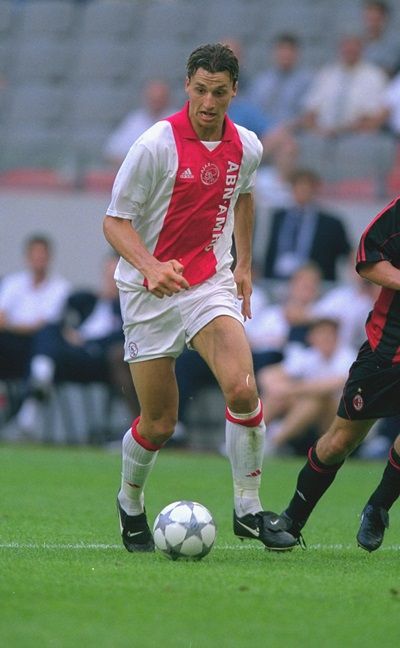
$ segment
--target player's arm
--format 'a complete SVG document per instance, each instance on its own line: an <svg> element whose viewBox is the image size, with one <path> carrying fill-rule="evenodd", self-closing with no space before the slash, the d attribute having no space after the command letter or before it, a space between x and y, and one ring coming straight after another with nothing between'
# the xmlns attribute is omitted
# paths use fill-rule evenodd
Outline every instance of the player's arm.
<svg viewBox="0 0 400 648"><path fill-rule="evenodd" d="M400 290L400 271L387 260L383 260L376 262L363 262L358 264L357 269L360 276L382 287L394 290Z"/></svg>
<svg viewBox="0 0 400 648"><path fill-rule="evenodd" d="M190 287L183 275L184 266L175 259L164 262L158 261L147 249L129 219L125 219L112 216L106 216L103 223L103 230L106 239L119 255L143 274L148 283L148 289L151 293L160 298L168 296Z"/></svg>
<svg viewBox="0 0 400 648"><path fill-rule="evenodd" d="M237 261L234 272L234 276L238 292L238 296L242 301L242 313L245 319L251 318L251 308L250 301L252 290L251 268L252 264L252 246L254 211L254 201L252 193L244 193L239 195L238 199L235 206L234 235Z"/></svg>

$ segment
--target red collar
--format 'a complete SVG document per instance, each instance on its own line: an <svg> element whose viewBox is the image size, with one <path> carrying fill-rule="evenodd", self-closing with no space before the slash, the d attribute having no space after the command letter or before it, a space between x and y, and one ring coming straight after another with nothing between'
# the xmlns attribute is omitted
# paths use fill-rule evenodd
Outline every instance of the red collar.
<svg viewBox="0 0 400 648"><path fill-rule="evenodd" d="M177 112L166 119L171 122L178 131L181 136L187 139L191 139L200 140L194 129L189 118L188 112L189 110L189 101L187 101L181 111ZM236 133L236 127L227 115L225 115L223 129L223 133L220 141L229 141L233 139Z"/></svg>

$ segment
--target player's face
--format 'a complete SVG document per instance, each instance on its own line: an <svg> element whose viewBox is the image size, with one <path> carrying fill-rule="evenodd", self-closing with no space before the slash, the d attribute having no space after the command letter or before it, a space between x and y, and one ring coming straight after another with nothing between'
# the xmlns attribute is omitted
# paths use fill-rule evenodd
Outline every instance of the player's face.
<svg viewBox="0 0 400 648"><path fill-rule="evenodd" d="M200 67L191 78L186 80L186 84L185 88L189 98L189 117L195 131L199 138L208 141L216 141L222 138L222 131L225 114L233 97L236 95L236 84L233 83L227 71L214 73L210 73Z"/></svg>

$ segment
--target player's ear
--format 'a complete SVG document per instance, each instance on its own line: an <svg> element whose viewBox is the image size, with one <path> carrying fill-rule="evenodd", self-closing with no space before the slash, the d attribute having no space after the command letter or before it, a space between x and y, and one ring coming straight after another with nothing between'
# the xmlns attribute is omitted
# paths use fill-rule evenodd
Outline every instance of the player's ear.
<svg viewBox="0 0 400 648"><path fill-rule="evenodd" d="M188 92L188 90L190 82L190 78L188 77L186 77L185 82L185 91Z"/></svg>
<svg viewBox="0 0 400 648"><path fill-rule="evenodd" d="M238 83L237 81L233 83L232 92L232 96L236 96L237 95L238 87Z"/></svg>

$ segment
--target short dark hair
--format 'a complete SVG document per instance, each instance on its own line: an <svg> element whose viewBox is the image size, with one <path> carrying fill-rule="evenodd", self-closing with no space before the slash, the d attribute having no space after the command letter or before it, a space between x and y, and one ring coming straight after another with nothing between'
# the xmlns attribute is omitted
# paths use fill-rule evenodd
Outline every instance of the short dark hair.
<svg viewBox="0 0 400 648"><path fill-rule="evenodd" d="M301 167L293 169L289 176L289 181L291 185L293 185L300 181L306 181L312 184L317 185L321 184L321 178L319 174L314 170L309 168Z"/></svg>
<svg viewBox="0 0 400 648"><path fill-rule="evenodd" d="M239 71L239 65L237 57L229 46L220 43L214 44L206 44L198 47L189 55L186 67L187 77L190 79L200 67L211 73L224 72L228 72L234 85L238 81Z"/></svg>
<svg viewBox="0 0 400 648"><path fill-rule="evenodd" d="M46 235L39 233L35 233L26 238L24 246L25 250L29 250L32 246L37 244L42 245L51 253L52 247L52 243L50 239Z"/></svg>
<svg viewBox="0 0 400 648"><path fill-rule="evenodd" d="M310 322L308 332L310 332L319 327L326 326L330 327L337 332L340 326L338 319L327 317L321 317L315 319Z"/></svg>
<svg viewBox="0 0 400 648"><path fill-rule="evenodd" d="M275 45L279 45L283 44L292 46L294 48L300 48L300 41L299 37L295 34L290 32L282 32L275 36L273 41Z"/></svg>
<svg viewBox="0 0 400 648"><path fill-rule="evenodd" d="M366 8L373 8L378 10L384 15L388 16L390 13L390 7L387 2L382 1L378 0L365 0L364 4Z"/></svg>

